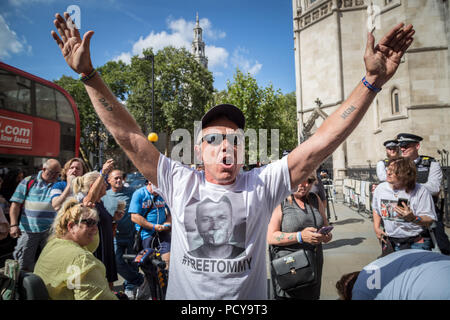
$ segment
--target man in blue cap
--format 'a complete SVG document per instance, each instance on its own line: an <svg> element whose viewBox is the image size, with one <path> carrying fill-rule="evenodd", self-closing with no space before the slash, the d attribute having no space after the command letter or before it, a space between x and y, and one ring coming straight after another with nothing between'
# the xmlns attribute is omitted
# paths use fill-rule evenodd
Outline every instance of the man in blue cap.
<svg viewBox="0 0 450 320"><path fill-rule="evenodd" d="M408 133L401 133L397 135L397 140L399 144L403 157L409 158L415 162L417 171L417 183L421 184L432 194L435 205L436 213L438 217L437 225L435 230L437 243L442 253L446 254L450 254L450 242L443 226L443 212L437 205L443 175L442 170L438 161L432 157L423 155L419 155L420 142L424 139L420 136Z"/></svg>
<svg viewBox="0 0 450 320"><path fill-rule="evenodd" d="M388 161L392 158L400 155L400 151L399 147L398 142L397 140L388 140L383 143L386 149L386 158L377 162L376 170L377 176L380 182L386 181L386 169Z"/></svg>

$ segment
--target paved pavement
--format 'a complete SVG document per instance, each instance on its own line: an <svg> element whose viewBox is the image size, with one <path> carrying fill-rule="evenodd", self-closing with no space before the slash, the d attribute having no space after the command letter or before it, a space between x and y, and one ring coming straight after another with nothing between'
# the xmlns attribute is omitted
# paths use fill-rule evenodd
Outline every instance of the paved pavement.
<svg viewBox="0 0 450 320"><path fill-rule="evenodd" d="M360 213L340 203L335 203L335 210L338 220L335 220L332 211L330 221L334 227L332 241L323 245L324 253L324 262L322 279L321 300L334 300L338 298L337 292L335 286L336 282L340 279L342 275L351 272L360 270L366 265L376 259L381 253L381 248L374 234L372 221L367 214Z"/></svg>

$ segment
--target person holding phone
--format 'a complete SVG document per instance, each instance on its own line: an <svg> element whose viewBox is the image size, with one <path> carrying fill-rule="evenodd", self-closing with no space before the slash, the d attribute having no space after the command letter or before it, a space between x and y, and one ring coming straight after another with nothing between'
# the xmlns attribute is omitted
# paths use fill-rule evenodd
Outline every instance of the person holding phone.
<svg viewBox="0 0 450 320"><path fill-rule="evenodd" d="M382 244L391 246L394 251L405 249L418 249L431 250L431 240L426 235L425 231L437 218L435 211L432 197L426 188L416 182L416 168L414 162L408 158L398 157L394 157L388 162L387 171L387 180L377 186L374 192L372 205L373 209L373 221L375 234ZM384 224L384 232L381 227L381 220Z"/></svg>
<svg viewBox="0 0 450 320"><path fill-rule="evenodd" d="M286 292L279 287L274 278L274 295L276 299L290 299L317 300L320 298L321 280L323 265L323 252L321 243L328 243L332 239L331 228L328 222L323 204L317 194L310 192L312 186L317 178L313 172L304 182L297 186L297 191L288 197L279 205L274 209L268 228L267 239L269 244L275 246L289 246L296 249L314 250L316 254L319 280L316 285L299 289L294 292Z"/></svg>

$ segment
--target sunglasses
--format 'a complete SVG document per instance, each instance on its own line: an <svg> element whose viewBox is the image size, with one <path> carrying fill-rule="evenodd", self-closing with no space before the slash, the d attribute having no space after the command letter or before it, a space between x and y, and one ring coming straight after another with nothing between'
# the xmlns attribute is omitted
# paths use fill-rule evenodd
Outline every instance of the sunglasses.
<svg viewBox="0 0 450 320"><path fill-rule="evenodd" d="M84 224L88 227L92 227L97 225L99 220L95 219L89 218L91 219L83 219L79 222Z"/></svg>
<svg viewBox="0 0 450 320"><path fill-rule="evenodd" d="M220 145L224 139L226 139L228 143L233 144L231 145L237 146L242 144L244 140L244 136L240 134L228 134L213 133L205 135L202 139L202 141L206 141L208 144L213 145Z"/></svg>
<svg viewBox="0 0 450 320"><path fill-rule="evenodd" d="M407 149L412 147L415 146L415 143L404 143L406 144L401 144L400 147L402 149Z"/></svg>

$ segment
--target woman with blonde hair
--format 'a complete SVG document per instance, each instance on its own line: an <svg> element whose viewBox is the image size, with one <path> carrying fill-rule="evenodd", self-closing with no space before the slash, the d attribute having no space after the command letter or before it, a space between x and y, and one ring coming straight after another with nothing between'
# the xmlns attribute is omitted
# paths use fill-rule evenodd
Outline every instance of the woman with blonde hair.
<svg viewBox="0 0 450 320"><path fill-rule="evenodd" d="M99 222L98 226L100 242L98 249L93 253L97 258L103 262L106 268L106 275L111 288L113 287L113 282L118 280L116 263L113 238L113 223L119 217L112 217L105 208L101 199L106 193L106 183L103 177L99 172L93 171L94 172L89 172L80 177L76 177L72 182L72 189L77 200L84 205L89 207L96 208L99 216ZM106 171L104 166L102 172L107 175L111 170Z"/></svg>
<svg viewBox="0 0 450 320"><path fill-rule="evenodd" d="M55 219L52 228L52 232L46 245L41 253L34 269L34 273L40 277L46 285L50 298L54 300L117 300L116 296L110 289L106 277L106 269L102 262L95 257L92 252L96 249L98 242L97 232L98 216L96 210L82 205L76 199L71 197L64 202Z"/></svg>

